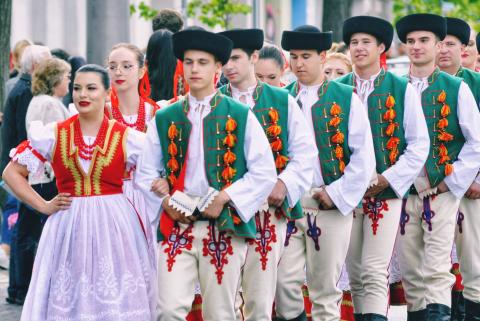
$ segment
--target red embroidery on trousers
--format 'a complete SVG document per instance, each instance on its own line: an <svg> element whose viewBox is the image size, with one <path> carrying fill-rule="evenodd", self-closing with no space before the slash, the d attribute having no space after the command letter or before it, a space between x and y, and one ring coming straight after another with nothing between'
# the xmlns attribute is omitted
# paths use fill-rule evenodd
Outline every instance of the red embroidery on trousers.
<svg viewBox="0 0 480 321"><path fill-rule="evenodd" d="M210 263L215 266L217 279L218 284L221 284L224 273L223 269L226 264L228 264L228 255L233 255L233 248L231 244L231 236L226 236L226 232L222 231L218 231L218 236L215 230L215 221L211 220L208 227L208 238L203 238L203 256L210 256L211 258Z"/></svg>
<svg viewBox="0 0 480 321"><path fill-rule="evenodd" d="M386 200L381 200L374 198L365 198L363 203L362 201L364 215L368 215L369 218L372 222L371 226L372 226L373 235L377 235L376 234L379 224L380 219L384 217L383 211L388 211L388 205Z"/></svg>
<svg viewBox="0 0 480 321"><path fill-rule="evenodd" d="M194 238L192 234L191 236L193 225L191 224L180 234L180 226L176 222L171 233L167 239L163 241L163 245L167 244L168 246L164 251L167 255L167 263L168 271L171 272L174 264L176 262L175 257L183 252L183 249L190 250L192 249L192 243Z"/></svg>
<svg viewBox="0 0 480 321"><path fill-rule="evenodd" d="M251 245L256 244L255 251L260 254L260 261L262 265L262 270L266 270L266 266L268 261L268 252L272 251L271 242L275 243L277 241L276 236L275 225L270 223L270 219L271 215L268 210L263 212L264 216L263 225L262 227L261 217L259 213L255 214L256 231L256 235L255 239L249 239L247 242Z"/></svg>

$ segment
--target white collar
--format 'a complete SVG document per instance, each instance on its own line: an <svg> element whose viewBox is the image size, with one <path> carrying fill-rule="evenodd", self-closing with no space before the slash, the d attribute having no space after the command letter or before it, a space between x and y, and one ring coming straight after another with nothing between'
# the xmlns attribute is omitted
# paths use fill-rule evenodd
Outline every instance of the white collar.
<svg viewBox="0 0 480 321"><path fill-rule="evenodd" d="M322 86L325 81L317 85L310 85L310 86L302 84L303 83L298 82L299 92L304 91L302 92L307 92L318 91L318 89Z"/></svg>
<svg viewBox="0 0 480 321"><path fill-rule="evenodd" d="M428 76L424 77L417 77L412 75L408 76L410 77L411 82L417 83L418 82L428 82L428 78L429 78Z"/></svg>
<svg viewBox="0 0 480 321"><path fill-rule="evenodd" d="M191 106L195 106L201 104L205 105L206 106L210 106L210 102L213 97L216 93L216 91L209 95L204 97L203 99L199 100L189 93L188 95L189 103Z"/></svg>
<svg viewBox="0 0 480 321"><path fill-rule="evenodd" d="M232 95L252 95L254 91L257 86L258 83L253 84L255 85L249 87L245 90L243 91L237 88L232 85L230 85L232 90Z"/></svg>
<svg viewBox="0 0 480 321"><path fill-rule="evenodd" d="M367 79L364 79L359 76L355 71L353 72L355 76L355 79L361 81L361 82L368 81L372 81L376 79L381 72L382 70L381 68L377 73L371 76Z"/></svg>

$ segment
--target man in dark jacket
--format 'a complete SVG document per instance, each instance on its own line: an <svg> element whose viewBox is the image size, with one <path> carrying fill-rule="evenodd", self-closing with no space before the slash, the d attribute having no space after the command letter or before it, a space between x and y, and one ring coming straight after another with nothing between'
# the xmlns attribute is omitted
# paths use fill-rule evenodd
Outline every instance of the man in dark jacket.
<svg viewBox="0 0 480 321"><path fill-rule="evenodd" d="M2 124L2 149L0 167L0 174L10 161L9 151L23 141L27 139L25 120L28 107L32 98L31 85L31 75L38 64L42 61L51 57L50 50L44 46L33 45L26 48L23 54L21 62L21 74L19 79L8 96L4 110L4 116ZM23 304L30 280L36 246L36 243L31 241L29 237L31 230L39 226L38 220L32 220L26 216L21 218L22 207L27 205L21 204L19 211L19 218L12 234L11 245L11 253L9 271L9 284L7 302L18 304Z"/></svg>

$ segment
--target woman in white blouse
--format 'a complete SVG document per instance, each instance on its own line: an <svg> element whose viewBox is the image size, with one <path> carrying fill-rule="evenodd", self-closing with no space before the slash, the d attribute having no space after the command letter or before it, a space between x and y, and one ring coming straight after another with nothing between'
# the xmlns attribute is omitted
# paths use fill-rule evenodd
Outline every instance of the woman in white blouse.
<svg viewBox="0 0 480 321"><path fill-rule="evenodd" d="M52 122L62 121L69 117L68 110L63 104L61 100L68 92L68 88L70 81L70 76L71 66L66 62L57 58L51 58L41 63L32 75L32 92L34 96L29 105L26 116L26 122L27 134L30 122L36 120L41 121L45 125Z"/></svg>

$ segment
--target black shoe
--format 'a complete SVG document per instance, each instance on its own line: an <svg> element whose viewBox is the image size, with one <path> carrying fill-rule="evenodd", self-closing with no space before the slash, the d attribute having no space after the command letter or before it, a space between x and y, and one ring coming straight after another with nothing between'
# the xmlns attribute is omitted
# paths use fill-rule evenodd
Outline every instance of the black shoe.
<svg viewBox="0 0 480 321"><path fill-rule="evenodd" d="M451 317L451 311L450 307L447 306L442 304L438 304L434 303L436 304L428 304L427 307L427 321L450 321Z"/></svg>
<svg viewBox="0 0 480 321"><path fill-rule="evenodd" d="M363 314L358 313L354 313L354 320L357 321L361 321L365 320L363 318Z"/></svg>
<svg viewBox="0 0 480 321"><path fill-rule="evenodd" d="M480 303L478 303L465 299L465 321L480 321Z"/></svg>
<svg viewBox="0 0 480 321"><path fill-rule="evenodd" d="M373 313L369 313L367 314L363 314L363 321L387 321L387 320L386 316L385 316L378 314Z"/></svg>
<svg viewBox="0 0 480 321"><path fill-rule="evenodd" d="M427 309L423 309L421 310L410 312L407 313L407 321L425 321L427 318Z"/></svg>
<svg viewBox="0 0 480 321"><path fill-rule="evenodd" d="M452 298L451 317L451 321L464 321L465 319L465 304L463 294L463 292L456 291L452 291Z"/></svg>
<svg viewBox="0 0 480 321"><path fill-rule="evenodd" d="M307 319L305 311L303 311L300 315L292 319L287 320L282 318L277 317L273 320L276 321L307 321Z"/></svg>
<svg viewBox="0 0 480 321"><path fill-rule="evenodd" d="M24 299L15 298L9 297L8 297L5 299L7 303L12 304L14 304L22 306L24 303Z"/></svg>

